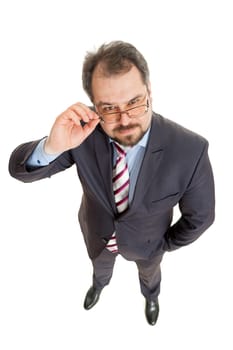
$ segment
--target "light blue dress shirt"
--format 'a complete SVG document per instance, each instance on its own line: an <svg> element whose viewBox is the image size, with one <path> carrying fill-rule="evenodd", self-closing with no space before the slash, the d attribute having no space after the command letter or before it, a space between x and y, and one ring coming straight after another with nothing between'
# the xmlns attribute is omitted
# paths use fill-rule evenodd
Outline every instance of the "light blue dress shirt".
<svg viewBox="0 0 233 350"><path fill-rule="evenodd" d="M137 180L139 172L141 167L147 144L150 130L149 128L148 130L137 144L132 147L128 149L126 159L129 171L130 182L129 195L129 204L132 201ZM34 167L46 166L47 165L58 157L61 154L54 155L50 155L45 153L44 148L44 144L47 138L43 138L40 142L28 160L27 165ZM114 149L113 164L115 164L117 155L115 148ZM110 142L114 142L111 140L110 138Z"/></svg>

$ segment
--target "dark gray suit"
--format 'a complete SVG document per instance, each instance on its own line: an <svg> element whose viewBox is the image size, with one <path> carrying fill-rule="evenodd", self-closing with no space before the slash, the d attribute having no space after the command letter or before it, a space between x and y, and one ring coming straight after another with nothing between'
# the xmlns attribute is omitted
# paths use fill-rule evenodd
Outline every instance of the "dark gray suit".
<svg viewBox="0 0 233 350"><path fill-rule="evenodd" d="M208 156L208 143L204 138L157 114L153 113L152 123L148 143L140 172L138 178L132 203L127 211L120 215L117 215L112 188L112 150L108 137L98 125L94 132L77 148L65 152L48 166L32 169L27 169L26 162L39 141L31 142L19 146L12 154L9 165L10 174L21 181L30 182L54 175L56 173L76 164L78 173L83 189L83 195L79 215L79 220L89 255L92 260L99 256L114 231L116 230L119 253L129 260L147 260L160 256L166 251L170 251L189 244L197 239L212 223L214 219L214 184L212 171ZM171 227L173 208L178 202L182 217Z"/></svg>

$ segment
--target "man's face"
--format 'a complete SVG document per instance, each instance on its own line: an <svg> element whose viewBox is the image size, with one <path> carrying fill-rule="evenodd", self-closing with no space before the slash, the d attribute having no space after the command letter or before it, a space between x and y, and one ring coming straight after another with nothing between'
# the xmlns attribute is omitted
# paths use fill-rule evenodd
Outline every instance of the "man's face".
<svg viewBox="0 0 233 350"><path fill-rule="evenodd" d="M150 126L152 116L150 88L143 83L139 70L134 66L126 73L114 75L109 77L105 77L97 66L93 74L92 83L92 88L94 99L94 103L96 107L98 114L103 116L107 113L112 113L112 111L118 111L122 112L118 121L108 123L107 121L101 122L102 128L108 136L123 145L128 146L133 146L141 139ZM137 106L149 104L149 108L145 107L145 111L142 116L131 118L125 111ZM108 114L108 118L110 121L113 114Z"/></svg>

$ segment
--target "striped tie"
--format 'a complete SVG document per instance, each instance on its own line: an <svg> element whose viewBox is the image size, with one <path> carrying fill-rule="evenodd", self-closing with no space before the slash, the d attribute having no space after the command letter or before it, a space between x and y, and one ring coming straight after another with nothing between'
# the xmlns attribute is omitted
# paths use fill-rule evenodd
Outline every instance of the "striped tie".
<svg viewBox="0 0 233 350"><path fill-rule="evenodd" d="M126 159L126 153L124 149L116 143L114 143L115 148L117 152L117 158L116 163L113 169L113 180L112 178L113 186L113 190L116 206L118 213L124 212L128 207L129 184L129 173L127 164ZM118 250L115 231L105 247L112 252L117 254Z"/></svg>

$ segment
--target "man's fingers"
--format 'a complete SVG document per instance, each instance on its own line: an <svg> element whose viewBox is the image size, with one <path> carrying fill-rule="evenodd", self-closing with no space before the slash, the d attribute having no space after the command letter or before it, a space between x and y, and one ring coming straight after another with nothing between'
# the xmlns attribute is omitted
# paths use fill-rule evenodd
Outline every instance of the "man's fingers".
<svg viewBox="0 0 233 350"><path fill-rule="evenodd" d="M79 126L81 121L88 123L92 120L99 120L99 116L87 106L81 103L76 103L70 107L58 117L58 122L61 124L65 123L66 125L67 121L71 121L78 126Z"/></svg>
<svg viewBox="0 0 233 350"><path fill-rule="evenodd" d="M85 122L87 123L90 121L88 120L99 119L99 116L93 111L88 107L85 105L81 103L77 103L73 105L69 108L71 110Z"/></svg>
<svg viewBox="0 0 233 350"><path fill-rule="evenodd" d="M83 128L83 133L84 131L85 138L89 136L94 130L100 121L100 119L94 119L92 120L88 122L90 123L86 123Z"/></svg>

